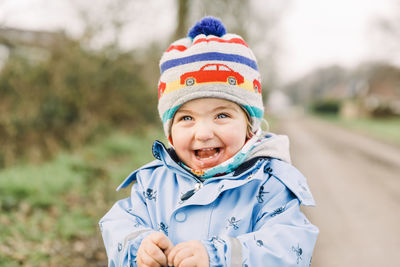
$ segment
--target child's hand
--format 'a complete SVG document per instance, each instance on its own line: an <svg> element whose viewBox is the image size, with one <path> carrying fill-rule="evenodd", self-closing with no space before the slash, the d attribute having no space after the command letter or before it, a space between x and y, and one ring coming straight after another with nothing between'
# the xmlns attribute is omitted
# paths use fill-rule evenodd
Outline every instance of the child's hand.
<svg viewBox="0 0 400 267"><path fill-rule="evenodd" d="M138 250L137 255L137 263L139 267L156 267L167 266L167 256L173 247L172 242L164 234L160 232L156 232L144 238Z"/></svg>
<svg viewBox="0 0 400 267"><path fill-rule="evenodd" d="M200 241L194 240L186 242L180 243L174 247L172 249L169 253L167 253L168 257L168 266L172 266L179 267L183 266L188 267L209 267L209 259L207 251L203 244Z"/></svg>

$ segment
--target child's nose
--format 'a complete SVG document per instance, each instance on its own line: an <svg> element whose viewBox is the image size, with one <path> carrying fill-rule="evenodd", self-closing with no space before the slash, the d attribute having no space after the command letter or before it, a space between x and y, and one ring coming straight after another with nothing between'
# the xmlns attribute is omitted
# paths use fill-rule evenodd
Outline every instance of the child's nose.
<svg viewBox="0 0 400 267"><path fill-rule="evenodd" d="M202 141L208 140L214 137L214 132L211 125L207 122L205 121L203 122L199 122L196 124L195 135L196 139Z"/></svg>

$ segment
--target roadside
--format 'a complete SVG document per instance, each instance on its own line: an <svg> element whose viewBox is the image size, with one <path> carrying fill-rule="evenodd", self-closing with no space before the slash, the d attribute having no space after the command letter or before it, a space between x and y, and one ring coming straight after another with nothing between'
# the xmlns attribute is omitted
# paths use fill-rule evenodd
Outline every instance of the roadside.
<svg viewBox="0 0 400 267"><path fill-rule="evenodd" d="M300 116L283 120L278 131L289 135L291 142L291 148L293 163L307 178L317 204L317 208L304 208L305 212L311 221L320 228L320 234L313 257L313 266L319 267L348 266L398 266L397 255L400 245L400 213L400 150L396 147L387 144L342 128L320 119Z"/></svg>
<svg viewBox="0 0 400 267"><path fill-rule="evenodd" d="M325 115L316 117L329 122L330 122L355 132L361 135L365 135L370 137L392 145L396 145L400 148L400 117L376 118L341 118L337 116L333 116Z"/></svg>

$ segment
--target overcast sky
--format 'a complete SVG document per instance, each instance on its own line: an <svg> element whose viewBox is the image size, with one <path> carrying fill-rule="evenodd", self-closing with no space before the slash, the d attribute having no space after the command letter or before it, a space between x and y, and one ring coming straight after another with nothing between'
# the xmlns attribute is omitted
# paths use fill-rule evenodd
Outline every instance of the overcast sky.
<svg viewBox="0 0 400 267"><path fill-rule="evenodd" d="M281 49L282 55L279 62L279 68L282 79L290 80L299 77L316 67L336 63L348 67L354 67L360 62L373 58L387 58L391 57L384 51L377 52L379 43L375 35L376 25L374 25L378 18L394 16L393 6L396 0L292 0L281 20ZM0 26L17 27L38 30L64 29L73 34L80 34L82 29L72 5L80 2L92 4L107 0L88 1L72 0L0 0ZM122 41L129 45L138 40L142 42L154 37L154 33L148 34L153 31L161 38L167 38L174 29L170 26L174 20L172 0L155 1L150 0L134 2L149 9L156 3L158 8L162 5L163 14L157 13L158 22L151 23L154 17L143 16L131 22L137 30L132 38L132 32L127 36L122 36ZM152 29L144 30L139 24L152 25ZM100 8L99 4L96 8Z"/></svg>
<svg viewBox="0 0 400 267"><path fill-rule="evenodd" d="M379 43L382 41L376 33L378 31L377 22L380 18L384 18L393 17L395 10L393 10L395 1L389 0L295 0L292 7L287 13L283 22L283 38L282 43L285 48L285 56L283 62L286 73L290 76L296 76L302 73L308 72L310 68L319 65L328 65L334 63L338 63L347 67L355 67L359 62L372 58L382 59L389 56L384 51L376 52L377 49L382 50L384 45Z"/></svg>

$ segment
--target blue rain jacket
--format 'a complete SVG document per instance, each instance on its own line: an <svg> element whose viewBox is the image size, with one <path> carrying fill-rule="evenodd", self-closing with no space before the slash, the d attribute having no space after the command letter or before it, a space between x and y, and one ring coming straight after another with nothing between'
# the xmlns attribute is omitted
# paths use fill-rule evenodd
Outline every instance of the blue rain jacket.
<svg viewBox="0 0 400 267"><path fill-rule="evenodd" d="M175 245L181 242L192 240L200 240L207 249L211 266L247 266L251 267L268 266L309 266L318 231L309 221L300 210L300 205L314 205L314 201L305 179L301 173L291 165L278 159L261 157L249 161L246 168L239 173L235 172L222 176L208 179L202 182L174 161L162 143L156 141L153 146L153 154L157 159L130 174L118 189L126 187L134 181L129 198L118 201L100 221L100 226L108 258L109 266L136 266L136 254L142 240L148 235L156 231L163 231Z"/></svg>

